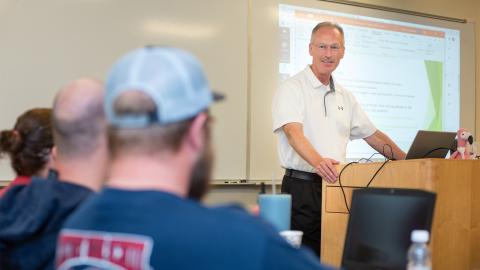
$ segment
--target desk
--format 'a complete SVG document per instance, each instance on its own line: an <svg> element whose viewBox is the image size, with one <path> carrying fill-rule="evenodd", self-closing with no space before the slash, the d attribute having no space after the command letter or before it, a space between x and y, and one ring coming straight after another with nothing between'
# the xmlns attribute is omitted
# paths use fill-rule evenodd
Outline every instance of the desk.
<svg viewBox="0 0 480 270"><path fill-rule="evenodd" d="M437 197L432 228L432 238L430 246L433 254L433 269L439 270L446 269L473 269L480 268L480 195L475 193L480 193L480 160L467 160L422 159L418 160L405 160L388 162L371 183L371 187L415 188L436 192ZM348 219L348 215L342 193L338 182L331 184L323 182L322 199L322 233L321 254L322 262L336 266L340 266ZM364 187L383 163L369 163L367 164L354 164L345 169L341 178L349 205L353 189Z"/></svg>

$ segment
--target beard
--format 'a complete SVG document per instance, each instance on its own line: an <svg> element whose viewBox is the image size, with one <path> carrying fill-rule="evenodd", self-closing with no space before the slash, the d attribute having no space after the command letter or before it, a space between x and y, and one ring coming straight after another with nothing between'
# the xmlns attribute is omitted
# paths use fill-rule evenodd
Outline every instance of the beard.
<svg viewBox="0 0 480 270"><path fill-rule="evenodd" d="M207 142L204 149L198 159L193 168L190 180L190 184L187 197L194 200L199 201L202 199L209 189L212 169L213 167L213 151L211 147L210 142Z"/></svg>

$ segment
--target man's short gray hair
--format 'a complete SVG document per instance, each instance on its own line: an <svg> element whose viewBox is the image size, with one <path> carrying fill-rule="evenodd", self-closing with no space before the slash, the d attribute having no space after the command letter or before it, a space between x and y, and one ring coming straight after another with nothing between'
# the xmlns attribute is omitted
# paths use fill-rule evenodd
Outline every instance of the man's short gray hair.
<svg viewBox="0 0 480 270"><path fill-rule="evenodd" d="M343 39L344 37L344 32L342 27L338 24L333 22L325 21L326 22L321 22L316 25L312 30L311 36L311 40L313 39L313 35L321 28L328 27L337 29L341 34Z"/></svg>

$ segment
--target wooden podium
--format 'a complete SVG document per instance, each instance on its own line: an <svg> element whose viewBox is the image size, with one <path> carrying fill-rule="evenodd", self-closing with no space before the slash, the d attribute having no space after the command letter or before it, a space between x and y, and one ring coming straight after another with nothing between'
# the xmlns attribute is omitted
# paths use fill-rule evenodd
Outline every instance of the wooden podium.
<svg viewBox="0 0 480 270"><path fill-rule="evenodd" d="M430 246L432 253L432 264L434 270L449 269L480 269L480 160L473 160L418 159L414 160L390 161L384 166L371 183L370 187L416 188L431 191L437 194ZM327 264L340 267L348 219L348 214L338 180L334 185L323 182L322 211L322 224L321 261ZM353 164L347 167L342 174L341 180L349 205L353 189L365 187L382 163L373 163Z"/></svg>

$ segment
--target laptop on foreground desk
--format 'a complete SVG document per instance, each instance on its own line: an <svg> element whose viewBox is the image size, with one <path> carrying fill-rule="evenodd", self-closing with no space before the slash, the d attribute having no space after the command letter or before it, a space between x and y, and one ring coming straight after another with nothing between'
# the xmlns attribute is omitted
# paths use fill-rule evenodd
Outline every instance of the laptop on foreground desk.
<svg viewBox="0 0 480 270"><path fill-rule="evenodd" d="M374 270L378 269L385 270L406 269L407 257L407 251L411 243L410 238L411 231L417 229L431 231L436 195L431 192L421 190L389 188L365 188L353 190L351 209L347 229L342 260L342 269L351 270Z"/></svg>

